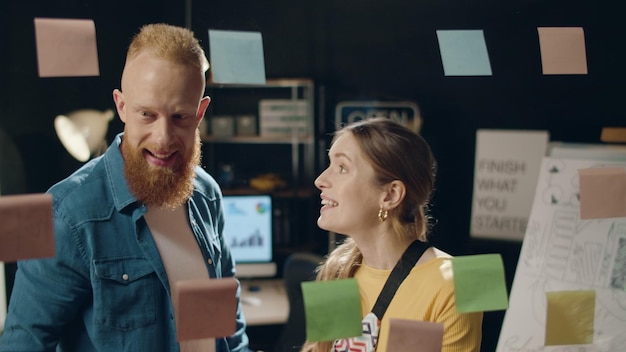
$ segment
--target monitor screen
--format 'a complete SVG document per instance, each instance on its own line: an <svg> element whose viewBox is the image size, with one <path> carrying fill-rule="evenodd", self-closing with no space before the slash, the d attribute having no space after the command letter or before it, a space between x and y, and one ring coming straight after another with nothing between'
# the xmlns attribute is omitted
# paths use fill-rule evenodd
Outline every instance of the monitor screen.
<svg viewBox="0 0 626 352"><path fill-rule="evenodd" d="M272 225L272 216L273 212L271 195L224 195L223 200L223 205L225 220L223 234L226 241L236 262L236 277L272 277L276 275L276 266L273 260Z"/></svg>

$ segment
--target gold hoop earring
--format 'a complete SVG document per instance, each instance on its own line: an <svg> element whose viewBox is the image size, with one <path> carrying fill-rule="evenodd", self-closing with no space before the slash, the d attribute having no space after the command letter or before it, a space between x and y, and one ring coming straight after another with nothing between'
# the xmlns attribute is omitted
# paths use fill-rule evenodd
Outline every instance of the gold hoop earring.
<svg viewBox="0 0 626 352"><path fill-rule="evenodd" d="M380 222L384 222L388 217L388 210L386 210L381 207L378 213L378 218Z"/></svg>

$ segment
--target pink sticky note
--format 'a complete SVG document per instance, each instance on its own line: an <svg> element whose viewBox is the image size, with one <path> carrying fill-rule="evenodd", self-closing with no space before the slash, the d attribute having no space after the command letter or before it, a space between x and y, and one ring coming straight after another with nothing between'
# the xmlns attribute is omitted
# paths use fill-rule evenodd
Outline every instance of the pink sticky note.
<svg viewBox="0 0 626 352"><path fill-rule="evenodd" d="M34 19L39 77L64 77L87 76L99 76L99 67L96 40L95 25L93 20L36 18Z"/></svg>
<svg viewBox="0 0 626 352"><path fill-rule="evenodd" d="M588 74L583 27L538 27L539 42L540 46L543 74L547 75L570 74Z"/></svg>
<svg viewBox="0 0 626 352"><path fill-rule="evenodd" d="M622 167L599 167L599 168L578 169L580 187L579 191L580 197L580 215L581 219L592 219L622 217L626 217L626 168Z"/></svg>
<svg viewBox="0 0 626 352"><path fill-rule="evenodd" d="M24 195L13 195L0 197L0 261L6 261L10 262L23 259L51 257L55 256L54 234L52 216L52 196L48 194L26 194Z"/></svg>
<svg viewBox="0 0 626 352"><path fill-rule="evenodd" d="M387 351L416 351L416 346L419 346L418 350L422 352L440 352L442 348L443 334L443 324L434 322L418 321L403 319L397 319L393 318L389 320L390 326L387 347Z"/></svg>
<svg viewBox="0 0 626 352"><path fill-rule="evenodd" d="M238 285L237 280L233 278L213 279L202 279L184 280L176 282L173 288L173 300L177 331L177 340L181 341L207 338L232 336L236 330L236 316L237 306L236 293Z"/></svg>

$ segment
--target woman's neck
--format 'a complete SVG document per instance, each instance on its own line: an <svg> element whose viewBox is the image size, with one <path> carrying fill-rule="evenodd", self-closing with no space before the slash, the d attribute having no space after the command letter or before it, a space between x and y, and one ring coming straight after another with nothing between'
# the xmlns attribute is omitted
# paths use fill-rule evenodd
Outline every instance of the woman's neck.
<svg viewBox="0 0 626 352"><path fill-rule="evenodd" d="M390 232L386 232L385 234L380 234L372 238L372 237L365 239L354 239L359 249L363 256L363 263L368 266L376 269L389 270L393 269L401 257L404 252L413 240L402 240L398 239L398 236Z"/></svg>

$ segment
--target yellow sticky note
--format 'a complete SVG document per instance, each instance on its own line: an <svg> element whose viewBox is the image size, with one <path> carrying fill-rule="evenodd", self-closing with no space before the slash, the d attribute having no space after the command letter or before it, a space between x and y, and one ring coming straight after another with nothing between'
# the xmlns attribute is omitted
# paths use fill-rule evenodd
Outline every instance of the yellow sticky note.
<svg viewBox="0 0 626 352"><path fill-rule="evenodd" d="M570 345L589 344L593 343L594 325L595 299L595 291L591 290L582 290L580 291L562 291L546 292L547 304L547 312L545 342L545 346L554 345Z"/></svg>

